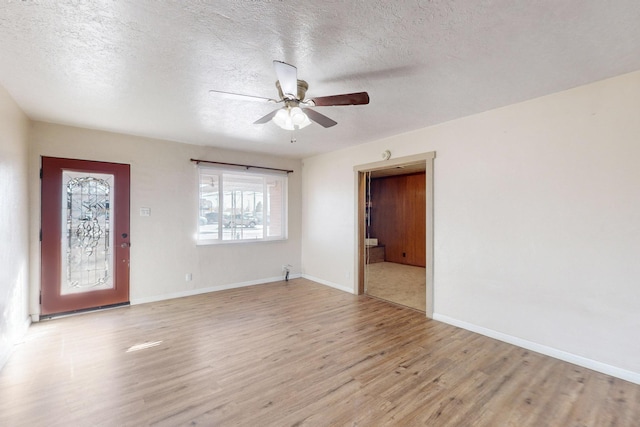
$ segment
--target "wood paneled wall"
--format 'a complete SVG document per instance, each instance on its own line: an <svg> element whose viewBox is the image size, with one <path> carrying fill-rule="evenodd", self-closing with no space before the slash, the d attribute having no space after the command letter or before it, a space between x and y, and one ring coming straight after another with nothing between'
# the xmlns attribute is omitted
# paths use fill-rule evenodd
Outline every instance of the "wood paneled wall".
<svg viewBox="0 0 640 427"><path fill-rule="evenodd" d="M369 230L369 236L378 239L378 243L385 246L385 261L425 267L426 251L425 243L426 239L426 193L425 172L416 174L404 175L371 179L371 224Z"/></svg>

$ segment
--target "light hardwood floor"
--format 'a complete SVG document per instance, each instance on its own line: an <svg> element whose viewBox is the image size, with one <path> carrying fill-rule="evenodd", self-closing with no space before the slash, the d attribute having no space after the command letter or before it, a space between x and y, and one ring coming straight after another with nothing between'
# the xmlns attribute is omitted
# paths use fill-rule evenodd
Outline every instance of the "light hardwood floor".
<svg viewBox="0 0 640 427"><path fill-rule="evenodd" d="M355 296L302 279L286 281L76 316L34 324L0 374L0 426L216 425L265 426L387 426L638 426L640 422L640 390L639 386L425 318L420 312L365 296Z"/></svg>

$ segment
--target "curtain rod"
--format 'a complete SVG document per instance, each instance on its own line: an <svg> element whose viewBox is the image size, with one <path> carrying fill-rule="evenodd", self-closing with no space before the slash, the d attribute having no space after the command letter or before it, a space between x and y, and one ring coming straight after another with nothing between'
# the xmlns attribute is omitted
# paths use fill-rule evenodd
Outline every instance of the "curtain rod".
<svg viewBox="0 0 640 427"><path fill-rule="evenodd" d="M285 172L288 174L295 172L292 170L274 168L258 166L241 164L229 163L212 161L196 159L190 159L190 161L196 163L197 165L201 163L214 164L231 166L235 166L244 167L248 169L251 168L276 171Z"/></svg>

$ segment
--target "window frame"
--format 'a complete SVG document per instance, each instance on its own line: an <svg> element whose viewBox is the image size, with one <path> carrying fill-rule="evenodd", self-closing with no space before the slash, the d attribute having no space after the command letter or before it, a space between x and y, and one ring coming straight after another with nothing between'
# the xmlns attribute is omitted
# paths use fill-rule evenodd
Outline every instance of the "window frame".
<svg viewBox="0 0 640 427"><path fill-rule="evenodd" d="M288 240L288 175L287 171L267 170L256 168L198 164L197 169L197 217L195 238L197 245L211 245L284 241ZM238 189L242 180L253 183L247 184L253 187L253 204L249 203L248 210L244 202L248 196ZM205 200L211 205L209 213L215 213L217 223L210 223L203 213L207 208L202 206ZM203 176L217 177L217 183L213 178L210 185L215 189L209 193L204 192ZM241 199L240 207L235 206L232 200L238 199L238 191ZM262 192L256 190L257 180L261 180ZM251 215L251 223L244 223L244 219L247 214ZM279 216L280 220L272 224L271 220ZM202 223L203 219L207 219L206 224ZM234 221L239 218L239 225ZM274 229L276 234L269 234ZM256 209L261 204L260 211ZM256 215L259 211L261 218ZM248 225L255 222L254 226Z"/></svg>

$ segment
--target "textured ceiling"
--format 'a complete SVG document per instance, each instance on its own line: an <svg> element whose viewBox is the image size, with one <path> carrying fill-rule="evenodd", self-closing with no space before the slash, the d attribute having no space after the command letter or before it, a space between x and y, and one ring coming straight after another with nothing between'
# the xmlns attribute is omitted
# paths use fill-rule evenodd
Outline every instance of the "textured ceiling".
<svg viewBox="0 0 640 427"><path fill-rule="evenodd" d="M148 0L80 1L4 1L0 5L0 82L31 119L199 144L294 157L302 157L366 142L540 96L640 69L640 2L636 0L490 0L316 1L252 0L193 2ZM298 77L309 82L308 97L368 91L371 99L370 105L341 107L318 107L318 111L336 120L339 125L326 129L315 124L296 132L297 142L290 144L291 133L270 123L254 126L253 122L275 108L271 105L210 95L210 89L277 98L272 60L276 59L298 66Z"/></svg>

